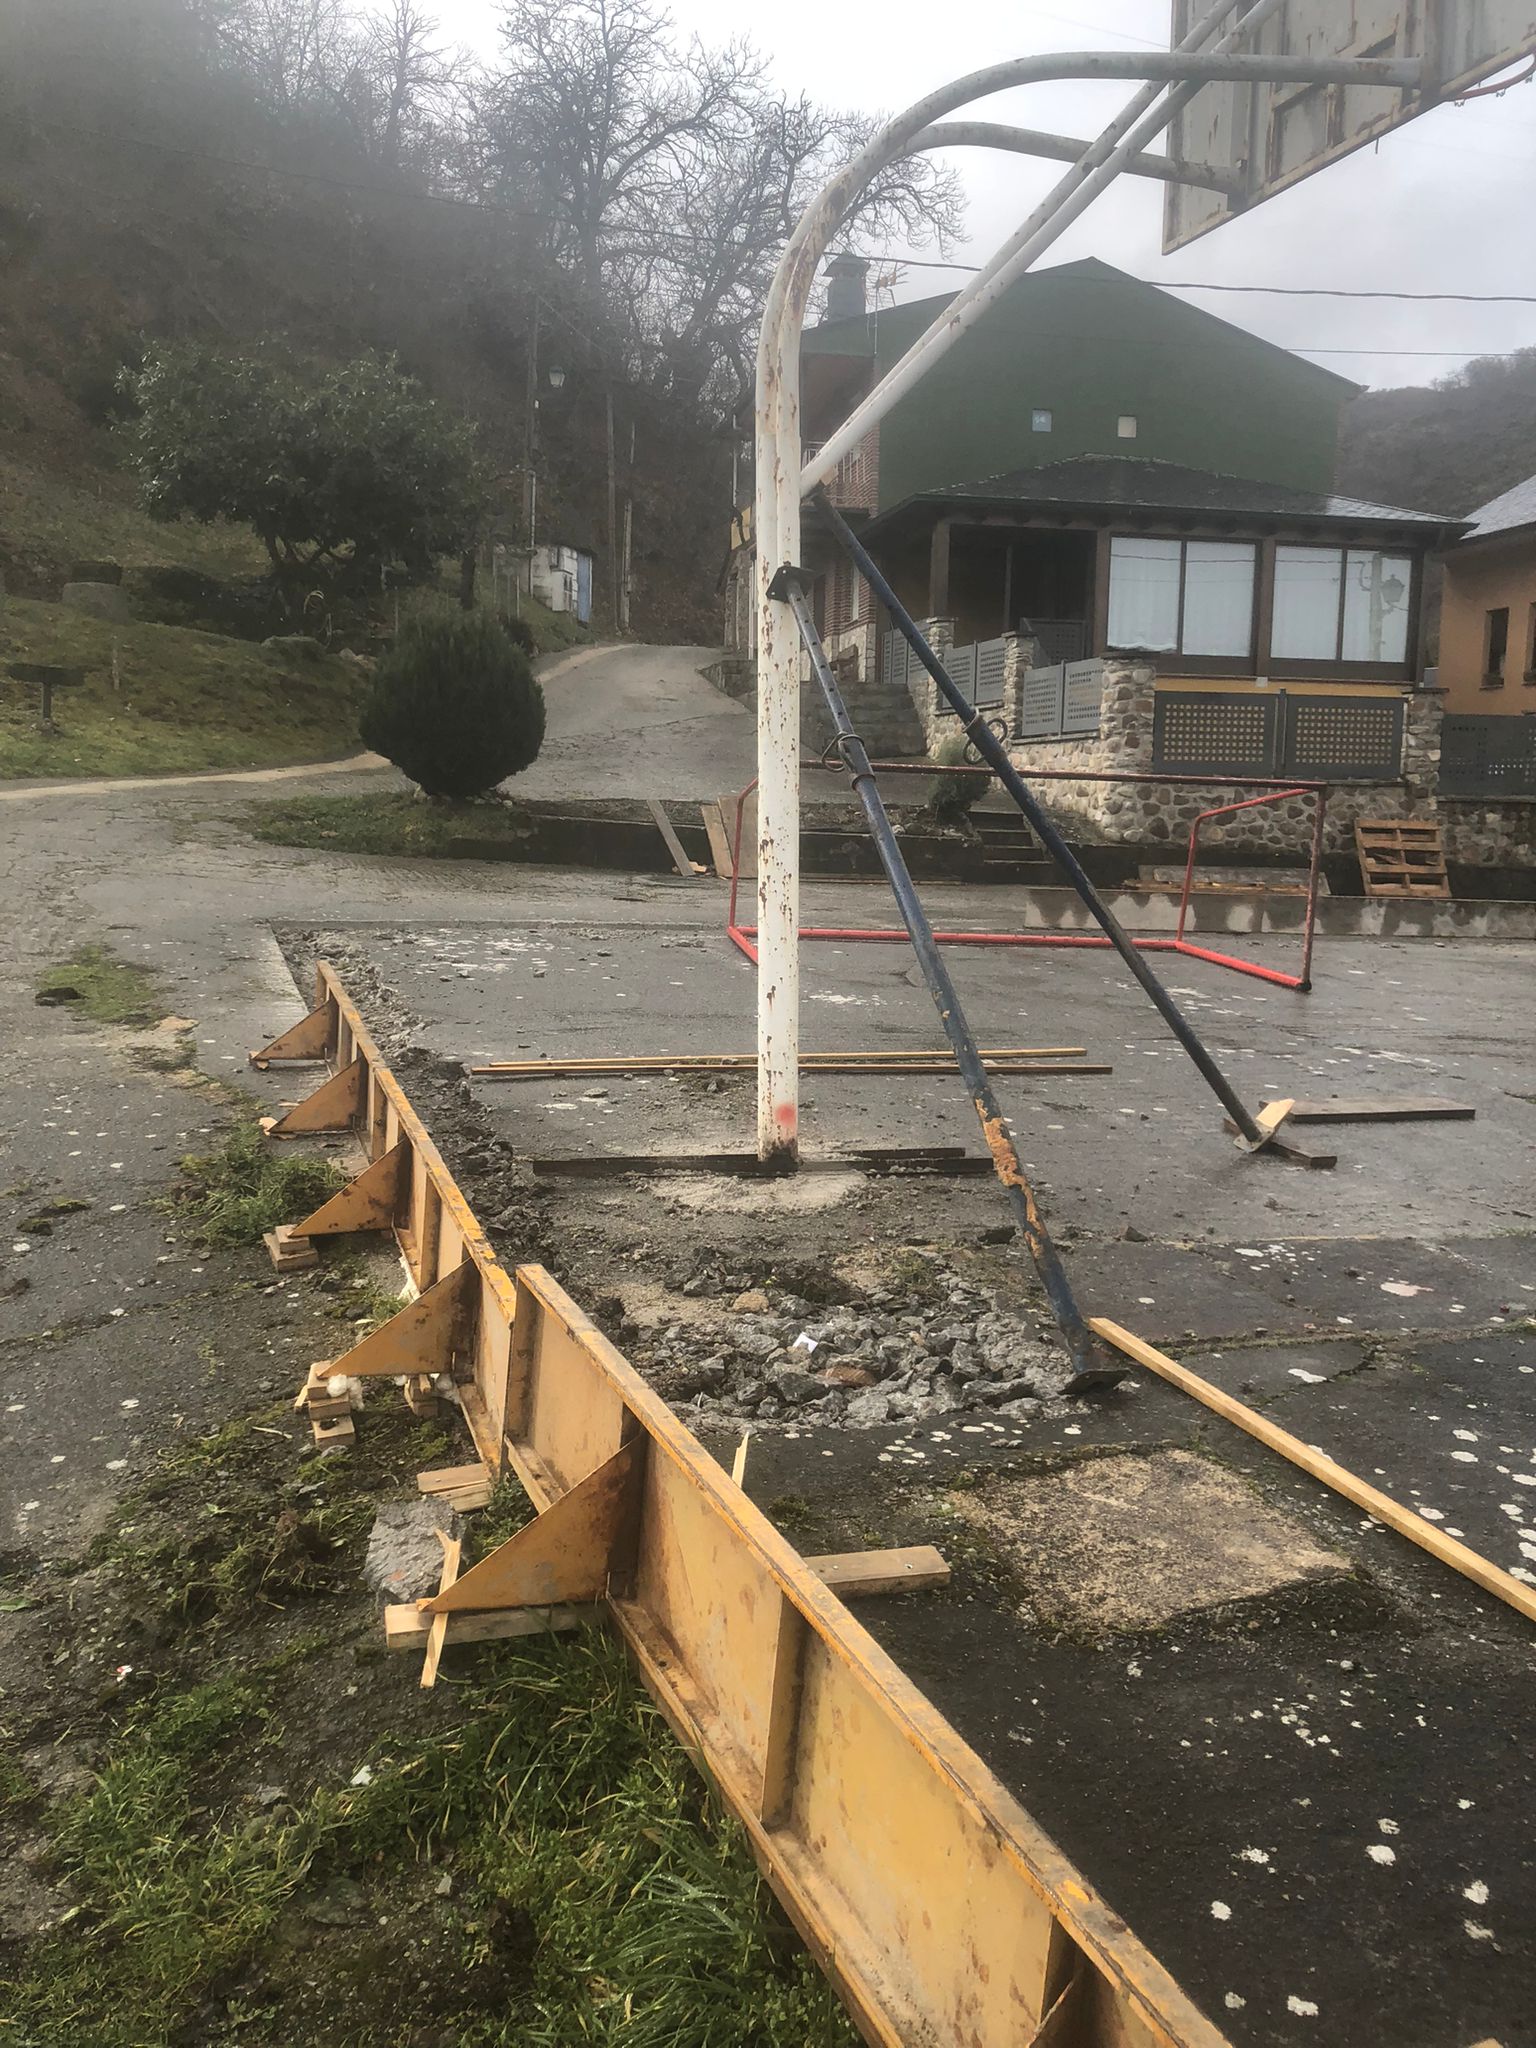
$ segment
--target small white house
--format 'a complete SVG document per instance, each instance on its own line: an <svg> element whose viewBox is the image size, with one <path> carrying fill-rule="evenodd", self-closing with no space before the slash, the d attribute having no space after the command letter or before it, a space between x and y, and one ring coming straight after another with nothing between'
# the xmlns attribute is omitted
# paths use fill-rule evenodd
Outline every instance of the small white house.
<svg viewBox="0 0 1536 2048"><path fill-rule="evenodd" d="M591 615L593 558L589 553L566 546L539 544L532 551L529 572L530 593L552 611L573 614L581 624L589 623Z"/></svg>

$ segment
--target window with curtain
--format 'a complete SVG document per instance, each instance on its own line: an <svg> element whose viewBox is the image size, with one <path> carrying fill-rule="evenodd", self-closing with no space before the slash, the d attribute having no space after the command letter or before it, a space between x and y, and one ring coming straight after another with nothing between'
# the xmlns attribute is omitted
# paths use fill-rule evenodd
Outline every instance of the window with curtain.
<svg viewBox="0 0 1536 2048"><path fill-rule="evenodd" d="M1411 557L1376 550L1281 546L1276 549L1274 607L1271 652L1274 659L1399 666L1407 662L1413 566Z"/></svg>
<svg viewBox="0 0 1536 2048"><path fill-rule="evenodd" d="M1256 549L1252 543L1163 540L1137 537L1115 537L1111 543L1108 641L1112 646L1141 648L1209 659L1246 659L1252 650Z"/></svg>

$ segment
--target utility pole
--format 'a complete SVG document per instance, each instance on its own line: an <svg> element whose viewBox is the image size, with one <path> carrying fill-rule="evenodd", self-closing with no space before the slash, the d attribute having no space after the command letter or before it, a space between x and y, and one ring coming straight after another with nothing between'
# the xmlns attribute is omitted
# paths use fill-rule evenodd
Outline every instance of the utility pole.
<svg viewBox="0 0 1536 2048"><path fill-rule="evenodd" d="M617 522L616 453L612 387L610 382L605 385L607 480L607 529L610 572L612 613L616 631L624 631L621 553Z"/></svg>
<svg viewBox="0 0 1536 2048"><path fill-rule="evenodd" d="M527 384L525 414L525 501L527 545L531 553L536 539L537 492L535 465L538 441L537 428L539 398L538 367L542 302L535 296L532 323L527 354Z"/></svg>

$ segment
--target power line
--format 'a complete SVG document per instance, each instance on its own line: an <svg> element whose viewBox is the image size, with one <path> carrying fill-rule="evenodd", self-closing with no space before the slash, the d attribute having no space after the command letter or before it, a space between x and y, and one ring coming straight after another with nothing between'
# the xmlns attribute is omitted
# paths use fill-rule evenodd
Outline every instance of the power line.
<svg viewBox="0 0 1536 2048"><path fill-rule="evenodd" d="M1104 286L1132 282L1156 289L1259 294L1298 297L1336 297L1345 299L1536 305L1536 294L1481 293L1274 285L1139 278L1123 273L1110 277L1083 275L1073 279L1073 283ZM985 266L891 255L869 259L873 262L898 269L917 268L979 273Z"/></svg>

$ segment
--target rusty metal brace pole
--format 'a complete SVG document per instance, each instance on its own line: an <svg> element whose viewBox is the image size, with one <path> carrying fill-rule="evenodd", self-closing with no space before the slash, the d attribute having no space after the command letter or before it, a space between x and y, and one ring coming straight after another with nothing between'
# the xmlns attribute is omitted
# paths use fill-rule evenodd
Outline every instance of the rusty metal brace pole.
<svg viewBox="0 0 1536 2048"><path fill-rule="evenodd" d="M1018 1225L1071 1358L1074 1376L1063 1391L1073 1396L1116 1384L1125 1374L1102 1349L1085 1322L1024 1170L964 1011L888 817L864 743L853 729L841 693L829 667L806 595L806 572L787 566L773 578L772 595L791 610L835 729L837 748L859 798L939 1018L973 1102L998 1176L1018 1219Z"/></svg>
<svg viewBox="0 0 1536 2048"><path fill-rule="evenodd" d="M1255 1146L1266 1145L1273 1134L1260 1127L1161 981L1105 903L1073 851L1013 763L1002 741L948 674L876 564L822 490L816 499L849 555L961 721L964 732L1007 791L1146 993L1245 1139Z"/></svg>

